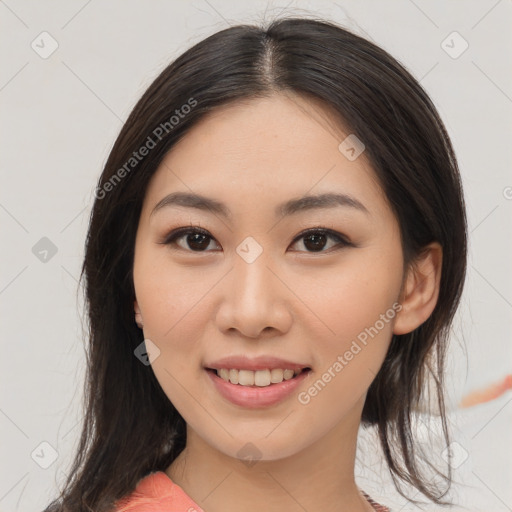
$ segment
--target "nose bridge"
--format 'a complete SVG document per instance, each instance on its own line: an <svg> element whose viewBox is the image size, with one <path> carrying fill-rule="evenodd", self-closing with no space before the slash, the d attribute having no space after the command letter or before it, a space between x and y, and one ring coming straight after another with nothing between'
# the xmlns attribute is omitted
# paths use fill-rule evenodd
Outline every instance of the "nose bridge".
<svg viewBox="0 0 512 512"><path fill-rule="evenodd" d="M269 251L264 251L262 246L250 236L237 247L234 262L232 290L237 305L242 307L259 305L260 308L269 307L268 301L272 302L272 296L275 292L274 285L271 281L275 278L269 269L270 263Z"/></svg>
<svg viewBox="0 0 512 512"><path fill-rule="evenodd" d="M287 329L290 316L285 309L285 298L280 295L283 291L283 287L279 285L279 281L271 270L272 265L270 252L265 251L262 246L249 236L237 248L233 260L233 267L229 281L225 291L223 301L219 313L219 326L223 329L235 328L248 337L258 337L265 328L271 327L280 331Z"/></svg>

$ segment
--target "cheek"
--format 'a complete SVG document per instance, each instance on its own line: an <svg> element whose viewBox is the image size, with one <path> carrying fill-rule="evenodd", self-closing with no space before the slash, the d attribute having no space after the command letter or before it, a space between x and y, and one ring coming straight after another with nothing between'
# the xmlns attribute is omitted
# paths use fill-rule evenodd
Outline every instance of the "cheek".
<svg viewBox="0 0 512 512"><path fill-rule="evenodd" d="M142 312L144 327L144 337L157 345L161 355L152 364L159 379L169 377L164 369L173 374L195 371L190 365L191 360L197 360L198 349L202 335L202 327L208 314L208 290L212 289L212 284L206 281L197 268L178 268L170 264L168 258L158 253L150 256L141 251L134 264L134 283L137 300Z"/></svg>
<svg viewBox="0 0 512 512"><path fill-rule="evenodd" d="M304 282L300 295L308 298L307 303L310 309L321 322L314 337L316 356L323 366L328 366L335 362L337 357L350 350L355 354L352 359L358 361L350 366L364 366L368 368L378 368L387 350L392 333L393 322L400 307L396 301L399 294L402 277L402 263L400 253L381 257L372 250L355 252L345 263L315 282L315 289L312 282ZM347 353L347 358L353 357ZM312 293L311 289L318 290Z"/></svg>
<svg viewBox="0 0 512 512"><path fill-rule="evenodd" d="M343 419L359 400L363 399L371 383L380 369L391 340L393 323L399 306L395 301L400 289L400 273L389 272L374 261L371 271L367 265L352 265L349 272L340 272L333 276L328 286L310 308L315 308L323 322L316 333L311 333L315 340L314 357L317 363L316 371L298 398L299 403L306 409L311 417L321 418L333 426Z"/></svg>
<svg viewBox="0 0 512 512"><path fill-rule="evenodd" d="M190 383L198 381L202 371L198 358L200 351L201 341L204 336L202 327L208 314L208 290L212 289L212 284L207 282L198 270L193 268L180 268L170 264L169 259L157 252L144 254L142 250L134 266L134 282L137 300L142 312L144 325L144 338L150 340L158 347L159 355L152 361L151 366L156 378L168 398L180 412L190 409ZM199 394L191 389L193 395Z"/></svg>
<svg viewBox="0 0 512 512"><path fill-rule="evenodd" d="M168 337L172 337L172 333L187 323L188 319L200 297L204 295L207 285L201 277L200 270L192 268L180 268L172 265L165 249L153 250L141 247L137 253L134 265L134 283L137 300L142 312L145 329L155 337L162 340Z"/></svg>

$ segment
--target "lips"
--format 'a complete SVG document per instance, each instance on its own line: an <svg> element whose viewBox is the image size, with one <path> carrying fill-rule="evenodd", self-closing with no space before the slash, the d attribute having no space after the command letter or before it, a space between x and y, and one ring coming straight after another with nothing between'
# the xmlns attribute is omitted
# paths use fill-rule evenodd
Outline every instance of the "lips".
<svg viewBox="0 0 512 512"><path fill-rule="evenodd" d="M300 387L305 380L311 375L311 370L306 371L302 371L288 380L262 387L255 385L249 386L234 384L219 377L215 371L207 368L205 372L216 390L224 399L237 406L252 409L268 407L276 405L283 401L290 398ZM281 360L278 364L283 364Z"/></svg>
<svg viewBox="0 0 512 512"><path fill-rule="evenodd" d="M244 356L231 356L209 361L203 365L210 381L221 396L233 404L242 407L252 409L276 405L291 396L294 392L312 373L312 367L305 362L264 355L255 357ZM270 383L268 378L270 373ZM254 378L254 382L250 378Z"/></svg>

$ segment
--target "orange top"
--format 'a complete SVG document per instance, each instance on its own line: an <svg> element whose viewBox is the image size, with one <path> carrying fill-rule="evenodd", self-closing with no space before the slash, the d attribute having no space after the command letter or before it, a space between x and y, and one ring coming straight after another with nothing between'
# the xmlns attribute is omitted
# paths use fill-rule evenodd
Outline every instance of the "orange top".
<svg viewBox="0 0 512 512"><path fill-rule="evenodd" d="M166 473L159 471L150 474L139 481L136 488L132 493L116 502L115 512L206 512L190 498L181 487L176 484L170 479ZM390 512L388 508L374 502L368 495L363 492L363 494L375 510L381 512Z"/></svg>
<svg viewBox="0 0 512 512"><path fill-rule="evenodd" d="M115 512L206 512L190 498L181 487L176 484L163 471L158 471L147 476L139 481L136 488L132 493L116 502Z"/></svg>

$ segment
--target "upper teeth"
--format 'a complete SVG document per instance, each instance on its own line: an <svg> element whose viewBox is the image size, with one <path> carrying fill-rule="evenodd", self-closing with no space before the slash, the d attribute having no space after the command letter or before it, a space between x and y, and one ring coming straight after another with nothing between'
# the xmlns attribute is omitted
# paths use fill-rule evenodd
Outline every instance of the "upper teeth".
<svg viewBox="0 0 512 512"><path fill-rule="evenodd" d="M249 370L227 369L223 368L217 370L217 375L226 381L228 381L234 384L239 384L245 386L252 386L254 385L263 387L268 386L272 383L279 383L285 380L289 380L302 371L301 369L294 370L292 369L269 369L253 371Z"/></svg>

